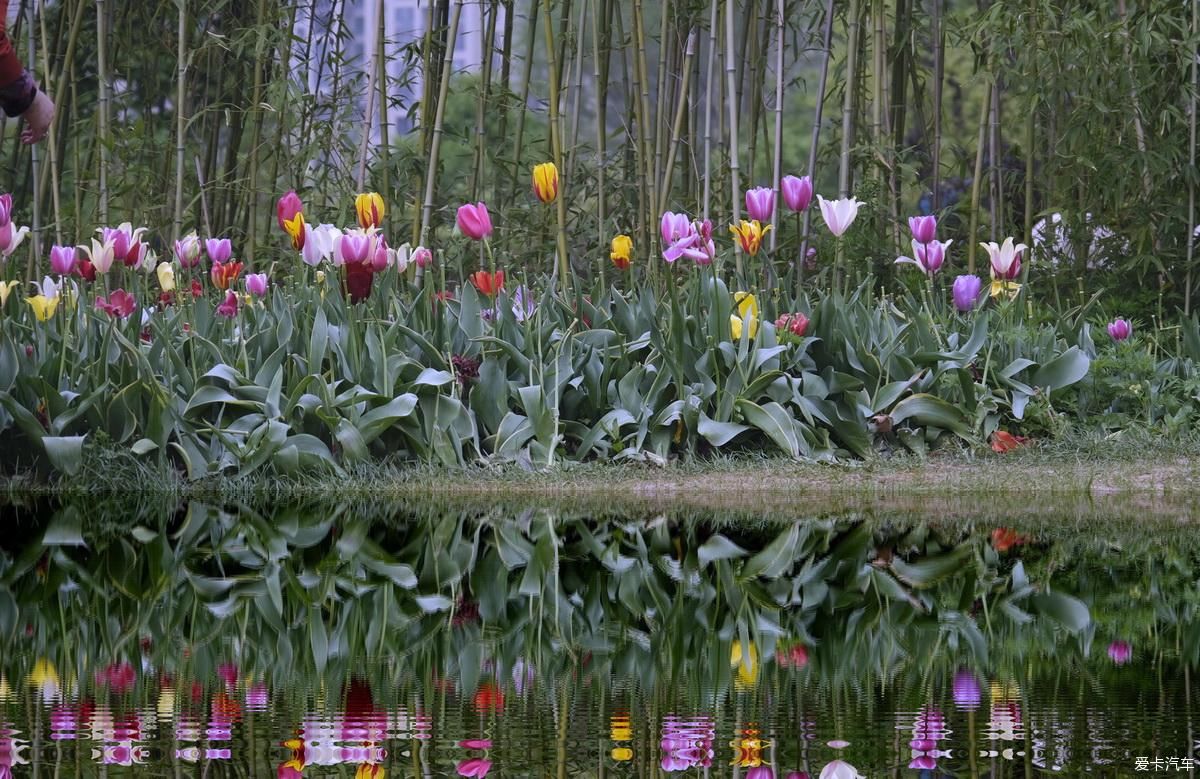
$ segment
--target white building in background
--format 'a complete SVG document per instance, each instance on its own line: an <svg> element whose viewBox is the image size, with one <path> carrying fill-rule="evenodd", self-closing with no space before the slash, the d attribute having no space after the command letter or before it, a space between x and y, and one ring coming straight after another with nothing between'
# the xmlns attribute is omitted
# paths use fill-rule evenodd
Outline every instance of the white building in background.
<svg viewBox="0 0 1200 779"><path fill-rule="evenodd" d="M320 89L322 59L327 73L331 58L337 55L337 37L342 36L342 52L351 68L365 69L370 66L378 41L377 0L316 0L315 13L310 20L308 10L314 6L302 2L295 30L301 48L314 33L309 84L313 92ZM437 0L383 0L384 46L388 62L388 122L394 134L412 129L416 113L409 110L419 102L424 88L418 53L411 66L403 50L424 38L430 12L436 12ZM453 58L454 72L476 72L483 67L486 11L492 5L481 0L467 0L463 6ZM499 67L499 51L504 28L504 10L501 6L496 28L497 39L493 49L493 67ZM376 120L373 135L378 133Z"/></svg>

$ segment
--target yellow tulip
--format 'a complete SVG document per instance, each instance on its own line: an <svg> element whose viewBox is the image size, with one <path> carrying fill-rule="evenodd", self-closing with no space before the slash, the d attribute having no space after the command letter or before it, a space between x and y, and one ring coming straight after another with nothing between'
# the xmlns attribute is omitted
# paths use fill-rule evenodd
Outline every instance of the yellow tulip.
<svg viewBox="0 0 1200 779"><path fill-rule="evenodd" d="M6 702L12 699L12 691L6 677L0 674L0 702Z"/></svg>
<svg viewBox="0 0 1200 779"><path fill-rule="evenodd" d="M553 162L547 162L536 165L533 169L532 175L533 189L535 194L542 203L551 203L557 198L559 187L559 176L557 168Z"/></svg>
<svg viewBox="0 0 1200 779"><path fill-rule="evenodd" d="M749 327L749 338L755 338L758 328L758 308L755 296L749 292L740 291L734 294L734 302L737 308L737 314L731 314L730 319L731 333L734 341L741 341L744 327Z"/></svg>
<svg viewBox="0 0 1200 779"><path fill-rule="evenodd" d="M611 756L614 761L623 762L632 760L633 755L632 749L625 747L611 749Z"/></svg>
<svg viewBox="0 0 1200 779"><path fill-rule="evenodd" d="M632 239L627 235L621 234L616 236L612 239L610 257L615 266L621 270L625 270L629 268L631 263L631 256L633 245Z"/></svg>
<svg viewBox="0 0 1200 779"><path fill-rule="evenodd" d="M384 779L386 772L384 768L377 764L364 763L359 765L355 773L355 779Z"/></svg>
<svg viewBox="0 0 1200 779"><path fill-rule="evenodd" d="M160 691L156 706L156 711L160 721L168 721L173 718L176 706L176 693L173 687L167 686L163 686Z"/></svg>
<svg viewBox="0 0 1200 779"><path fill-rule="evenodd" d="M38 295L26 298L26 302L30 305L37 320L41 322L45 322L52 318L60 301L60 297L48 297L43 294Z"/></svg>
<svg viewBox="0 0 1200 779"><path fill-rule="evenodd" d="M752 256L757 254L761 246L762 241L766 233L772 228L769 224L764 228L758 220L749 221L741 220L740 225L730 225L730 231L737 238L743 251Z"/></svg>
<svg viewBox="0 0 1200 779"><path fill-rule="evenodd" d="M385 215L385 204L381 195L376 192L357 194L355 205L359 224L364 230L373 227L379 228ZM292 233L289 228L289 236Z"/></svg>
<svg viewBox="0 0 1200 779"><path fill-rule="evenodd" d="M742 643L739 639L732 644L730 665L737 668L737 682L740 686L751 687L757 683L759 671L758 653L754 642L748 642L745 650Z"/></svg>
<svg viewBox="0 0 1200 779"><path fill-rule="evenodd" d="M170 292L176 289L175 273L173 266L168 262L162 262L157 267L156 272L159 284L163 292Z"/></svg>
<svg viewBox="0 0 1200 779"><path fill-rule="evenodd" d="M1016 282L1007 280L993 279L991 283L990 296L994 298L1005 294L1010 300L1015 299L1021 288L1021 284Z"/></svg>
<svg viewBox="0 0 1200 779"><path fill-rule="evenodd" d="M27 679L29 685L34 687L43 692L53 694L59 689L59 677L53 664L42 658L37 660Z"/></svg>
<svg viewBox="0 0 1200 779"><path fill-rule="evenodd" d="M2 307L6 302L12 289L13 289L19 286L20 282L16 281L9 281L5 282L0 282L0 307Z"/></svg>

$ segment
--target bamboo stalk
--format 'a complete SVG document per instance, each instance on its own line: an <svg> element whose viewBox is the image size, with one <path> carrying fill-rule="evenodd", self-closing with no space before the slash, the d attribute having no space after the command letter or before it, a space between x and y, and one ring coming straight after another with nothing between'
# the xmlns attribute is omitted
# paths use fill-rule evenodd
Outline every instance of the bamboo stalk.
<svg viewBox="0 0 1200 779"><path fill-rule="evenodd" d="M31 173L34 189L32 201L32 221L31 242L28 266L27 280L32 280L35 276L37 258L41 257L41 235L40 192L41 184L39 173L39 147L35 144L30 147L31 157ZM36 62L35 51L35 3L31 3L26 7L27 19L27 61L32 65Z"/></svg>
<svg viewBox="0 0 1200 779"><path fill-rule="evenodd" d="M1032 235L1034 208L1034 178L1035 120L1038 104L1038 91L1032 88L1030 92L1031 104L1027 109L1024 140L1026 157L1025 164L1023 235L1028 246L1034 246ZM1037 0L1030 0L1028 15L1028 32L1036 50L1036 24ZM1033 82L1037 81L1036 59L1034 61Z"/></svg>
<svg viewBox="0 0 1200 779"><path fill-rule="evenodd" d="M267 4L266 0L259 0L255 17L258 30L255 52L252 99L254 115L251 133L251 141L247 180L247 232L245 244L245 255L247 262L253 263L255 255L257 237L258 187L259 151L263 123L262 94L264 87L264 65L263 61L265 48Z"/></svg>
<svg viewBox="0 0 1200 779"><path fill-rule="evenodd" d="M550 58L549 67L549 117L552 153L555 165L561 171L563 167L563 155L559 106L559 87L558 76L560 72L556 58L549 6L551 0L545 0L542 4L543 25L547 51ZM559 190L555 201L558 226L557 237L558 259L558 270L564 296L569 296L571 289L570 270L566 238L566 209L565 204L568 179L560 174Z"/></svg>
<svg viewBox="0 0 1200 779"><path fill-rule="evenodd" d="M728 87L729 149L730 160L729 164L731 197L731 222L737 223L740 216L740 191L738 141L738 114L739 104L735 68L736 59L734 55L735 23L734 16L735 10L735 0L725 0L725 25L726 39L725 68ZM735 244L735 269L739 280L743 278L743 259L741 251Z"/></svg>
<svg viewBox="0 0 1200 779"><path fill-rule="evenodd" d="M595 131L596 135L597 209L598 240L602 246L607 234L606 167L607 109L610 50L607 32L612 6L611 0L596 0L592 33L593 55L593 77L597 91ZM599 280L602 289L606 289L606 253L601 249L598 260Z"/></svg>
<svg viewBox="0 0 1200 779"><path fill-rule="evenodd" d="M933 112L932 187L932 203L934 213L939 212L941 206L940 195L941 172L940 168L942 135L943 73L943 36L941 18L941 7L943 0L932 0L932 42L934 63Z"/></svg>
<svg viewBox="0 0 1200 779"><path fill-rule="evenodd" d="M388 60L386 52L386 24L383 8L383 1L380 0L377 16L376 49L376 84L378 88L380 141L379 146L381 157L381 190L385 199L392 198L390 155L390 114L388 102ZM390 232L389 228L394 210L390 208L385 210L383 225L385 235ZM281 128L283 123L283 116L281 112L280 121Z"/></svg>
<svg viewBox="0 0 1200 779"><path fill-rule="evenodd" d="M654 255L653 247L657 233L651 227L656 223L657 215L652 212L657 199L649 141L652 133L653 120L650 113L649 80L646 59L646 40L642 7L642 0L634 0L633 9L634 20L636 77L640 92L637 121L638 135L640 184L642 188L643 221L646 236L644 244L649 251L649 257ZM648 268L651 280L656 277L658 263L649 263Z"/></svg>
<svg viewBox="0 0 1200 779"><path fill-rule="evenodd" d="M107 56L107 45L108 37L106 11L106 0L95 0L97 20L97 74L99 95L97 121L99 153L98 189L99 195L99 215L101 223L108 224L108 188L107 184L109 153L109 94Z"/></svg>
<svg viewBox="0 0 1200 779"><path fill-rule="evenodd" d="M780 183L782 172L782 147L784 84L785 80L784 61L785 0L776 0L776 79L774 141L772 179L772 187L774 194L771 219L774 226L779 224ZM776 248L779 228L777 227L771 231L770 248L773 254Z"/></svg>
<svg viewBox="0 0 1200 779"><path fill-rule="evenodd" d="M512 185L509 195L509 203L515 198L522 165L523 142L532 73L535 43L539 12L538 8L539 0L532 0L529 12L521 93L513 151L513 169L510 178Z"/></svg>
<svg viewBox="0 0 1200 779"><path fill-rule="evenodd" d="M426 7L425 28L422 46L422 92L419 111L419 118L421 134L421 152L428 156L431 130L432 125L429 119L429 104L432 98L432 90L428 87L432 82L433 12L433 6L431 2ZM412 242L419 245L421 238L421 201L414 197ZM416 274L416 282L419 290L424 270L418 267ZM418 191L425 189L422 180L418 177L416 182Z"/></svg>
<svg viewBox="0 0 1200 779"><path fill-rule="evenodd" d="M855 87L858 77L857 69L860 43L858 30L859 22L859 0L851 0L847 20L847 33L848 41L845 91L843 103L842 130L842 137L839 172L839 197L849 197L851 188L851 150L853 145L854 125L854 97Z"/></svg>
<svg viewBox="0 0 1200 779"><path fill-rule="evenodd" d="M658 62L655 111L653 116L654 128L654 166L651 180L657 189L663 178L663 153L666 142L665 135L666 129L664 121L669 91L668 74L678 72L669 67L668 56L672 48L669 43L670 0L661 0L659 9L660 15L659 58ZM664 194L656 189L655 204L665 201Z"/></svg>
<svg viewBox="0 0 1200 779"><path fill-rule="evenodd" d="M998 75L991 91L990 124L989 128L990 184L989 210L991 222L991 240L998 241L1003 228L1003 207L1000 174L1000 128L1000 95L1003 88Z"/></svg>
<svg viewBox="0 0 1200 779"><path fill-rule="evenodd" d="M575 49L576 59L573 67L574 85L572 97L571 141L566 167L567 175L571 176L575 169L575 157L578 146L578 133L580 121L581 101L583 90L583 55L584 47L582 43L586 34L586 28L589 17L588 12L589 0L583 0L582 11L579 18Z"/></svg>
<svg viewBox="0 0 1200 779"><path fill-rule="evenodd" d="M484 59L476 109L475 142L474 155L469 186L470 198L473 202L479 200L479 189L483 174L486 140L486 107L491 103L490 90L493 44L499 6L492 0L484 31L484 40L483 47Z"/></svg>
<svg viewBox="0 0 1200 779"><path fill-rule="evenodd" d="M691 29L687 41L684 62L682 69L683 80L678 99L672 129L672 136L666 163L663 173L663 181L658 208L658 212L665 212L669 204L669 199L677 150L680 142L682 126L687 107L688 88L692 71L692 64L695 53L697 34L696 28Z"/></svg>
<svg viewBox="0 0 1200 779"><path fill-rule="evenodd" d="M832 42L834 15L834 0L827 0L824 16L823 49L810 144L808 163L808 175L815 180L817 160L824 105L826 94L829 64L832 54ZM802 291L803 268L807 258L812 207L804 211L802 231L803 236L796 261L797 265L795 275L797 287L796 292L798 298Z"/></svg>
<svg viewBox="0 0 1200 779"><path fill-rule="evenodd" d="M968 272L974 275L976 265L975 261L976 255L981 183L983 172L983 160L987 128L987 121L991 105L992 84L989 79L986 88L984 98L981 104L977 144L977 148L972 185L972 198L968 236Z"/></svg>
<svg viewBox="0 0 1200 779"><path fill-rule="evenodd" d="M1188 229L1184 310L1184 317L1190 316L1194 274L1196 213L1196 194L1194 180L1188 179ZM1193 169L1196 164L1197 140L1197 95L1200 90L1200 51L1194 49L1192 54L1191 93L1189 97L1189 164ZM1191 0L1191 35L1194 40L1200 30L1200 0Z"/></svg>
<svg viewBox="0 0 1200 779"><path fill-rule="evenodd" d="M177 85L175 110L176 116L176 129L174 207L172 241L178 240L181 234L183 217L183 190L186 118L185 105L186 101L187 41L187 0L176 0L178 14L177 25L177 62L176 73Z"/></svg>
<svg viewBox="0 0 1200 779"><path fill-rule="evenodd" d="M377 60L381 49L377 44L372 50L368 72L368 80L364 103L364 120L361 129L361 135L356 178L356 187L358 192L364 192L365 177L371 130L374 119L374 112L378 71ZM375 23L373 27L377 34L381 34L384 23L383 18L384 0L375 0Z"/></svg>
<svg viewBox="0 0 1200 779"><path fill-rule="evenodd" d="M1123 41L1124 54L1130 73L1130 86L1129 93L1137 147L1142 160L1143 168L1143 186L1145 197L1150 198L1152 190L1152 182L1149 167L1145 160L1147 149L1146 134L1142 119L1142 110L1140 104L1133 64L1127 14L1126 0L1117 0L1117 9L1121 24L1121 30Z"/></svg>
<svg viewBox="0 0 1200 779"><path fill-rule="evenodd" d="M453 64L454 45L456 41L460 22L463 0L453 0L450 23L447 38L448 42L446 56L441 75L433 127L431 137L430 155L425 174L425 190L419 244L425 246L429 246L429 233L431 228L436 176L439 159L446 103ZM416 280L417 286L421 286L424 268L418 267Z"/></svg>
<svg viewBox="0 0 1200 779"><path fill-rule="evenodd" d="M56 243L62 244L62 222L60 196L61 183L59 174L57 138L59 122L56 117L52 122L47 135L47 150L50 172L50 188L52 199L54 219L54 227ZM54 85L62 82L57 80L51 80L51 71L49 55L49 45L45 19L44 5L39 16L43 63L43 75L46 80L46 91L51 94L56 94Z"/></svg>
<svg viewBox="0 0 1200 779"><path fill-rule="evenodd" d="M503 46L500 57L501 65L501 75L500 80L504 90L500 116L498 133L496 137L502 139L507 137L507 127L509 119L512 89L511 82L511 71L512 43L515 20L514 4L513 0L505 0L504 6L505 22L503 37ZM498 198L500 176L494 176L492 186L493 199Z"/></svg>
<svg viewBox="0 0 1200 779"><path fill-rule="evenodd" d="M704 119L703 179L702 210L704 220L710 219L711 177L712 124L714 101L714 67L717 57L718 0L711 0L710 5L709 38Z"/></svg>

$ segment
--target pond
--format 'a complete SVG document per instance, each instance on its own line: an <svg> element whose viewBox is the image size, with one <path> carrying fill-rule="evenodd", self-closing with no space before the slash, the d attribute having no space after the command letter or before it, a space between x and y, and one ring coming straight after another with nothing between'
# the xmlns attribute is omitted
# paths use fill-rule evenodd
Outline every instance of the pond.
<svg viewBox="0 0 1200 779"><path fill-rule="evenodd" d="M998 520L902 511L745 513L468 504L340 505L130 504L99 499L85 506L11 503L0 510L6 530L0 546L0 776L506 777L701 776L765 777L1122 775L1193 769L1193 672L1200 654L1197 577L1200 532L1169 518L1113 521L1101 515Z"/></svg>

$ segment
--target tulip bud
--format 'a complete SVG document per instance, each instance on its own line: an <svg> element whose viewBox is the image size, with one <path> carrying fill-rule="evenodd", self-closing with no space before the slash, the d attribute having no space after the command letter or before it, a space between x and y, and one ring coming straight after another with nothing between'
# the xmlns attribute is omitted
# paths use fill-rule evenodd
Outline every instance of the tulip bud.
<svg viewBox="0 0 1200 779"><path fill-rule="evenodd" d="M745 204L747 213L751 220L762 222L770 222L773 216L775 197L773 190L765 187L758 187L745 191Z"/></svg>
<svg viewBox="0 0 1200 779"><path fill-rule="evenodd" d="M936 239L936 217L932 215L920 216L909 217L908 222L913 238L918 244L928 244Z"/></svg>
<svg viewBox="0 0 1200 779"><path fill-rule="evenodd" d="M786 176L779 182L785 204L792 212L800 212L806 210L810 205L813 195L813 188L810 176L799 177L793 176Z"/></svg>
<svg viewBox="0 0 1200 779"><path fill-rule="evenodd" d="M52 272L62 275L69 275L74 271L77 263L77 250L75 246L68 246L54 245L51 250L50 265Z"/></svg>
<svg viewBox="0 0 1200 779"><path fill-rule="evenodd" d="M167 262L162 262L157 267L156 272L159 284L163 292L171 292L176 288L175 273L172 265Z"/></svg>
<svg viewBox="0 0 1200 779"><path fill-rule="evenodd" d="M296 192L292 190L283 195L277 203L277 219L280 229L288 233L287 223L293 220L303 209L303 204Z"/></svg>
<svg viewBox="0 0 1200 779"><path fill-rule="evenodd" d="M255 274L247 274L244 281L247 292L256 297L261 297L265 296L268 286L268 277L266 273L259 273Z"/></svg>
<svg viewBox="0 0 1200 779"><path fill-rule="evenodd" d="M482 240L490 237L493 231L493 227L487 207L482 201L476 204L466 204L458 208L456 215L456 220L458 228L463 235L473 240Z"/></svg>
<svg viewBox="0 0 1200 779"><path fill-rule="evenodd" d="M430 249L423 246L418 246L413 253L411 259L419 268L427 268L433 263L433 255Z"/></svg>
<svg viewBox="0 0 1200 779"><path fill-rule="evenodd" d="M559 187L559 176L557 168L553 162L547 162L536 165L533 169L532 180L534 193L540 201L547 204L552 202L557 198Z"/></svg>
<svg viewBox="0 0 1200 779"><path fill-rule="evenodd" d="M1107 330L1110 336L1113 340L1118 342L1126 340L1132 335L1132 327L1130 323L1123 318L1118 318L1107 325Z"/></svg>
<svg viewBox="0 0 1200 779"><path fill-rule="evenodd" d="M359 194L356 198L355 205L359 224L364 230L373 227L378 228L382 223L385 213L385 204L381 195L375 192Z"/></svg>
<svg viewBox="0 0 1200 779"><path fill-rule="evenodd" d="M1118 640L1113 642L1108 646L1107 651L1108 655L1115 665L1119 666L1128 663L1132 656L1132 649L1128 642L1122 640Z"/></svg>

